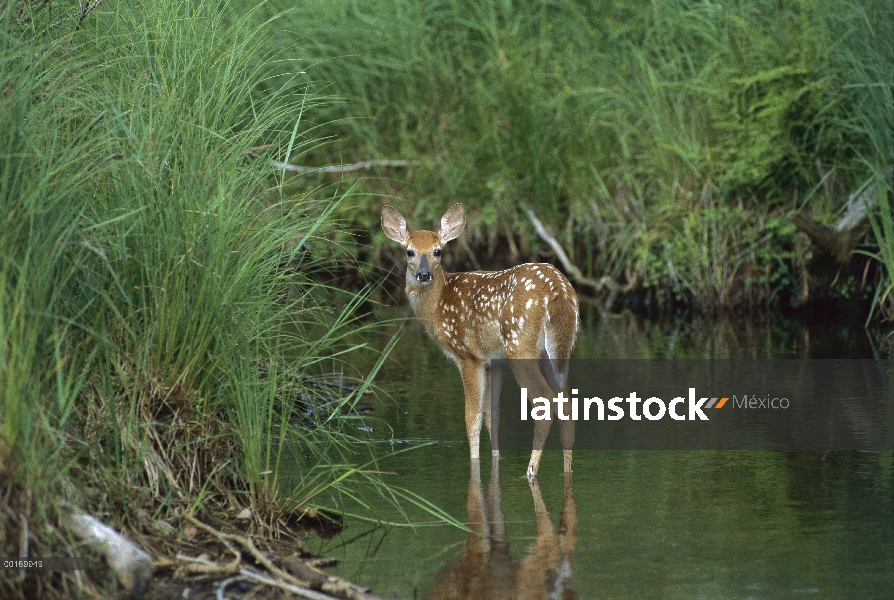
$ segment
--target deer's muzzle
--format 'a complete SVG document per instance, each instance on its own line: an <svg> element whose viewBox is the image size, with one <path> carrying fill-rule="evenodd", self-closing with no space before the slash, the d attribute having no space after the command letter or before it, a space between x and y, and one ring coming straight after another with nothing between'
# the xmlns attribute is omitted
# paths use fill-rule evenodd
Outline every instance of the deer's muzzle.
<svg viewBox="0 0 894 600"><path fill-rule="evenodd" d="M416 279L418 283L430 283L432 280L432 272L428 261L427 256L423 255L421 258L419 267L416 272Z"/></svg>

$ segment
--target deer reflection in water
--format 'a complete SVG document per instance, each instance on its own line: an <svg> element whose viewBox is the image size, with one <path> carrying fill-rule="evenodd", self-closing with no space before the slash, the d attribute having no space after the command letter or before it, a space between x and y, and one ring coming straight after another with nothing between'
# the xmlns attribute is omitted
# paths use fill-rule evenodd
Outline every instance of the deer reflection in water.
<svg viewBox="0 0 894 600"><path fill-rule="evenodd" d="M486 492L482 493L480 463L473 461L468 487L467 507L470 532L463 555L450 562L438 577L438 582L422 596L427 599L448 600L482 599L495 600L576 599L580 597L575 590L571 558L576 543L577 508L572 489L571 473L564 474L564 492L559 524L557 531L549 515L536 478L531 486L536 522L536 538L521 561L514 561L510 554L499 479L499 461L494 461Z"/></svg>

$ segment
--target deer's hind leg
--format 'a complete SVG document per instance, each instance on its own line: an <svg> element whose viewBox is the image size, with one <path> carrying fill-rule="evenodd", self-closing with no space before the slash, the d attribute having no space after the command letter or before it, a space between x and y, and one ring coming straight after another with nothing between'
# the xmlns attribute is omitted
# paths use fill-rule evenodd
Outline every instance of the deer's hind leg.
<svg viewBox="0 0 894 600"><path fill-rule="evenodd" d="M569 398L567 384L570 358L576 337L578 316L576 306L570 303L550 306L550 321L545 329L544 352L547 356L548 362L547 371L551 387L557 392L562 391ZM569 418L568 420L559 420L560 436L563 452L563 469L566 474L571 473L572 451L575 440L575 422Z"/></svg>
<svg viewBox="0 0 894 600"><path fill-rule="evenodd" d="M529 313L525 320L524 328L510 324L502 328L504 354L510 361L510 365L520 387L527 388L529 398L545 398L552 402L554 393L541 370L541 355L544 345L544 329L545 313L539 316ZM533 482L536 476L552 420L539 420L535 422L533 446L527 472L528 482Z"/></svg>

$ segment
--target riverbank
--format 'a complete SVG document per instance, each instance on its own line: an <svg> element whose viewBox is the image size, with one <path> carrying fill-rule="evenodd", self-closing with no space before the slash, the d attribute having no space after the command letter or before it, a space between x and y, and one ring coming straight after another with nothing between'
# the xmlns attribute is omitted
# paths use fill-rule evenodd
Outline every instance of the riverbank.
<svg viewBox="0 0 894 600"><path fill-rule="evenodd" d="M89 514L150 552L143 561L175 561L163 574L181 569L176 552L203 560L187 543L191 517L221 527L236 521L240 535L255 540L302 537L309 517L348 494L355 499L400 492L383 485L375 467L383 454L368 441L361 408L378 366L358 372L351 360L365 345L360 337L375 325L358 321L356 309L364 294L328 288L310 275L334 261L321 243L311 257L306 248L332 236L332 212L342 196L319 201L282 192L281 173L255 156L289 157L307 98L267 86L275 56L252 18L222 4L150 2L138 4L8 3L0 11L0 310L0 557L85 556L89 571L3 571L0 596L30 598L110 597L136 587L131 577L119 582L105 566L94 528L73 526L74 515Z"/></svg>

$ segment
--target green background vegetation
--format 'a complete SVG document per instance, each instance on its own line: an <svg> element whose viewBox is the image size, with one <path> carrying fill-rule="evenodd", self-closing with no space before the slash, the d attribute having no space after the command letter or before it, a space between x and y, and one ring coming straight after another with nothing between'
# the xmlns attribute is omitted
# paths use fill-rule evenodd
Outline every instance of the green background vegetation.
<svg viewBox="0 0 894 600"><path fill-rule="evenodd" d="M373 229L381 193L394 195L393 203L428 228L452 202L463 202L472 216L470 245L493 252L497 237L519 248L522 261L544 251L521 207L530 207L549 224L586 274L609 277L634 289L651 288L666 300L683 299L709 306L748 303L765 306L780 291L794 289L803 273L807 242L784 216L797 208L819 221L830 222L851 193L893 161L894 6L888 1L846 2L792 1L701 2L678 0L591 2L552 0L535 3L425 0L313 1L276 4L289 9L274 32L283 48L298 40L301 63L318 85L312 88L334 100L314 112L314 136L325 135L332 143L309 149L302 164L322 165L378 158L417 159L422 165L408 173L383 173L364 182L358 191L371 191L361 212L352 205L353 219L362 230Z"/></svg>
<svg viewBox="0 0 894 600"><path fill-rule="evenodd" d="M470 248L496 255L507 244L512 260L532 258L543 250L522 209L531 208L550 225L585 273L704 305L766 304L802 276L806 243L784 216L799 208L829 223L851 192L867 181L878 187L880 208L872 220L877 246L867 250L894 269L894 229L885 172L894 157L894 8L890 2L552 2L312 0L293 4L159 2L86 4L6 2L0 12L0 476L9 510L0 510L0 556L19 552L16 532L27 519L46 553L67 548L57 504L85 507L132 532L143 531L142 518L165 519L179 511L255 509L258 521L302 505L327 504L376 492L419 501L395 488L383 489L351 411L376 372L352 372L356 333L366 326L356 318L365 291L340 292L323 284L323 266L352 255L356 232L369 247L359 269L376 280L393 255L377 227L383 196L421 225L430 224L454 201L467 204ZM419 160L410 170L368 172L357 181L313 173L294 177L270 166L270 159L315 166L383 158ZM359 385L333 393L308 377L334 371L362 377ZM299 481L281 482L278 466L298 464ZM0 581L0 590L21 592L21 579ZM885 278L875 301L883 306L891 279Z"/></svg>

